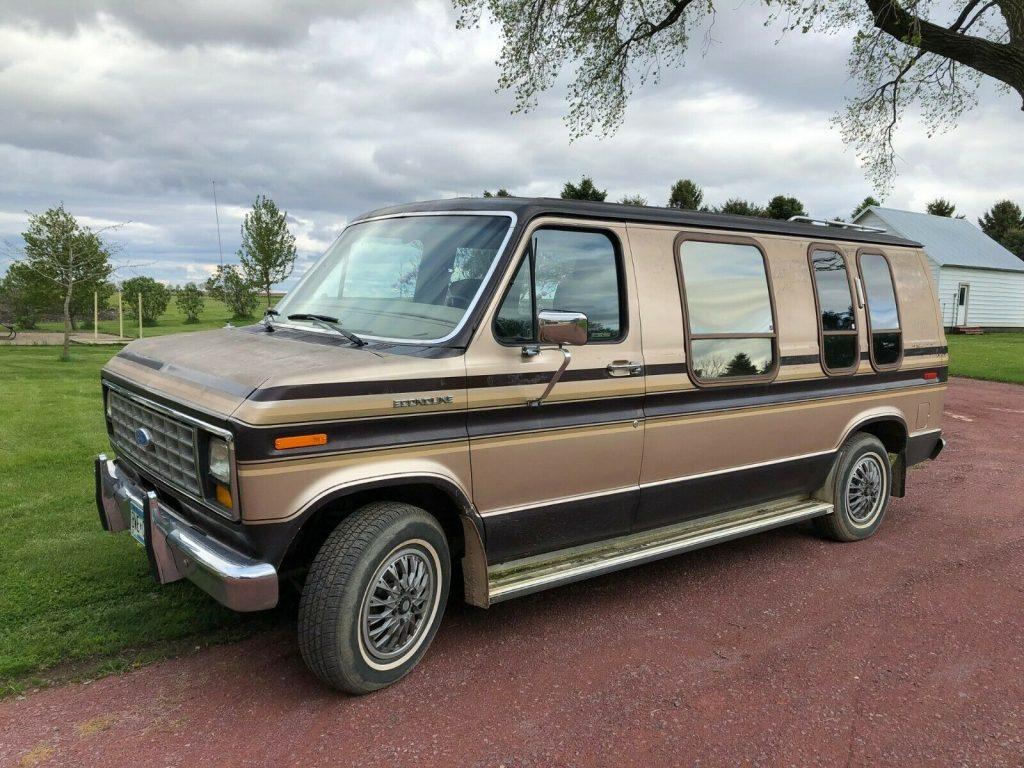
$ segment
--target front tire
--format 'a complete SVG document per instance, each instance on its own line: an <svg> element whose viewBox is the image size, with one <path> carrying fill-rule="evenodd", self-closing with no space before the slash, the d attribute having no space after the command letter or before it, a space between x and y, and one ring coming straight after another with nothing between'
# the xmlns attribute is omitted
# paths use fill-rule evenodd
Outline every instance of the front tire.
<svg viewBox="0 0 1024 768"><path fill-rule="evenodd" d="M882 523L887 509L892 487L892 467L887 450L878 438L872 435L861 433L851 438L842 448L826 484L824 496L833 502L834 513L815 519L818 530L829 538L845 542L862 540L872 535Z"/></svg>
<svg viewBox="0 0 1024 768"><path fill-rule="evenodd" d="M450 554L445 534L435 518L416 506L395 502L378 502L363 507L342 521L322 545L309 570L300 602L298 622L299 647L306 664L321 680L350 694L368 693L394 683L414 668L429 646L443 617L451 580Z"/></svg>

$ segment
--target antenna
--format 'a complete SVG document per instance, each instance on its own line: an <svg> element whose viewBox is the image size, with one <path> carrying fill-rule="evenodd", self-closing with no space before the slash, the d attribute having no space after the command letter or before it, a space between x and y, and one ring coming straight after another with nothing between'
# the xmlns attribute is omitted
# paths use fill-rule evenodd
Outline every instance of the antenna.
<svg viewBox="0 0 1024 768"><path fill-rule="evenodd" d="M220 264L223 268L223 256L219 218L219 214L216 193L216 184L215 180L210 180L213 188L213 195L215 207L215 215L217 227L218 242L218 246L220 258Z"/></svg>

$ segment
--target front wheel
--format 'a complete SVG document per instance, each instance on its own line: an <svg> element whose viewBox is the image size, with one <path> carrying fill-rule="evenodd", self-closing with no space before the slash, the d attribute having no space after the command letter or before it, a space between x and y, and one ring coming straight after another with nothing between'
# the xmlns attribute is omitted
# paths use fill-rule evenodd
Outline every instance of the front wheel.
<svg viewBox="0 0 1024 768"><path fill-rule="evenodd" d="M816 519L817 527L824 535L839 541L849 542L867 538L875 532L884 518L890 496L892 483L892 467L887 450L878 438L868 434L861 433L851 438L843 447L826 484L825 494L832 502L835 509L833 513Z"/></svg>
<svg viewBox="0 0 1024 768"><path fill-rule="evenodd" d="M436 519L418 507L396 502L380 502L363 507L341 522L322 545L310 569L299 604L298 630L300 650L309 668L324 682L352 694L368 693L394 683L410 671L426 651L441 622L449 590L451 575L449 550L445 534Z"/></svg>

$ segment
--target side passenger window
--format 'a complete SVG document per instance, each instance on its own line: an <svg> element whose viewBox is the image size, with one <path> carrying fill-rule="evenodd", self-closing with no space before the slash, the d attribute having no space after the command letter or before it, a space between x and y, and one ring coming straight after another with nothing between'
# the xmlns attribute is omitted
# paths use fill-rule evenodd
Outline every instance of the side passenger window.
<svg viewBox="0 0 1024 768"><path fill-rule="evenodd" d="M876 367L891 366L898 365L902 355L902 338L898 304L895 293L893 280L888 260L881 253L860 253L858 262L866 296L871 358Z"/></svg>
<svg viewBox="0 0 1024 768"><path fill-rule="evenodd" d="M822 361L825 371L832 374L855 370L858 364L859 352L853 299L845 259L840 252L815 248L810 254L810 262L818 306Z"/></svg>
<svg viewBox="0 0 1024 768"><path fill-rule="evenodd" d="M542 229L535 232L529 257L523 260L495 319L495 334L500 341L507 343L531 343L536 341L536 315L540 310L553 309L583 312L589 319L589 342L618 341L624 336L624 302L621 290L621 265L613 240L605 233L574 230Z"/></svg>
<svg viewBox="0 0 1024 768"><path fill-rule="evenodd" d="M777 357L773 313L764 257L756 246L748 244L685 240L679 254L687 318L689 346L688 365L695 380L705 382L726 378L746 378L769 377L775 369Z"/></svg>

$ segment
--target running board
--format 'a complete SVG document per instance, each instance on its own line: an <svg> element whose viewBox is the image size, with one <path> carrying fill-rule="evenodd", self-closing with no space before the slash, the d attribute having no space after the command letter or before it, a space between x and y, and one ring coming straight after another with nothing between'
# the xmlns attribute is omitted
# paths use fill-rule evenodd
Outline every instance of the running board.
<svg viewBox="0 0 1024 768"><path fill-rule="evenodd" d="M811 499L791 499L719 514L701 519L532 557L495 565L488 567L488 595L490 604L622 569L808 519L833 513L833 504Z"/></svg>

